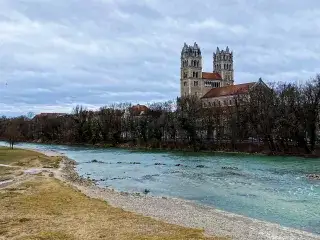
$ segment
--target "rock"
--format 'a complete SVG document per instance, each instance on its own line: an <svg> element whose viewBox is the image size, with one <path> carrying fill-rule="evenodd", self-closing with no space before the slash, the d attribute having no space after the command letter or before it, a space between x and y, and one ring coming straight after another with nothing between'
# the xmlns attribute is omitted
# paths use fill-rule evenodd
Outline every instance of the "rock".
<svg viewBox="0 0 320 240"><path fill-rule="evenodd" d="M222 169L231 170L238 170L238 168L236 167L232 167L224 166L226 167L222 167Z"/></svg>
<svg viewBox="0 0 320 240"><path fill-rule="evenodd" d="M49 177L54 177L54 173L50 172L52 173L49 173Z"/></svg>
<svg viewBox="0 0 320 240"><path fill-rule="evenodd" d="M94 163L97 163L98 161L95 159L90 162Z"/></svg>
<svg viewBox="0 0 320 240"><path fill-rule="evenodd" d="M122 164L122 162L117 162L117 164Z"/></svg>
<svg viewBox="0 0 320 240"><path fill-rule="evenodd" d="M149 189L145 189L143 193L146 194L147 194L151 191Z"/></svg>
<svg viewBox="0 0 320 240"><path fill-rule="evenodd" d="M130 162L130 164L140 164L140 162Z"/></svg>
<svg viewBox="0 0 320 240"><path fill-rule="evenodd" d="M307 175L307 177L311 180L320 180L320 174L311 174Z"/></svg>
<svg viewBox="0 0 320 240"><path fill-rule="evenodd" d="M181 164L177 164L174 166L183 166Z"/></svg>
<svg viewBox="0 0 320 240"><path fill-rule="evenodd" d="M165 165L167 164L160 163L156 163L153 165Z"/></svg>
<svg viewBox="0 0 320 240"><path fill-rule="evenodd" d="M204 168L206 166L202 165L198 165L195 167L200 168Z"/></svg>

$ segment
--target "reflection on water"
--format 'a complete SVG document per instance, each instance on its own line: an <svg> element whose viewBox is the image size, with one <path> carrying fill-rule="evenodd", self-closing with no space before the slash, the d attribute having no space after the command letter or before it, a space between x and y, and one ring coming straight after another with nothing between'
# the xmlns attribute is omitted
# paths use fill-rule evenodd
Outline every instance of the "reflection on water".
<svg viewBox="0 0 320 240"><path fill-rule="evenodd" d="M260 219L278 223L286 226L298 228L320 234L320 182L308 180L305 176L306 174L320 172L320 159L305 159L290 157L272 157L198 154L151 152L143 152L113 149L94 149L86 147L71 147L56 145L20 144L21 147L25 147L59 151L78 162L77 169L80 175L97 179L99 186L111 186L122 191L135 192L142 192L146 189L150 189L150 194L179 197L192 200L224 210Z"/></svg>

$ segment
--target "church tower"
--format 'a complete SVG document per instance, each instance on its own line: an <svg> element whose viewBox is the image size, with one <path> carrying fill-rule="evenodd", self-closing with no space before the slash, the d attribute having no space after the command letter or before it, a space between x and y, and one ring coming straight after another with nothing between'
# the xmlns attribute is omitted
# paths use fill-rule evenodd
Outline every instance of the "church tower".
<svg viewBox="0 0 320 240"><path fill-rule="evenodd" d="M221 50L217 47L216 51L213 55L213 66L214 72L218 72L221 76L223 80L222 85L223 86L233 85L234 83L234 79L233 60L233 52L229 50L228 45L226 49L227 50Z"/></svg>
<svg viewBox="0 0 320 240"><path fill-rule="evenodd" d="M185 96L194 95L202 98L203 81L202 81L202 60L201 51L199 47L195 41L193 46L189 45L189 47L185 42L182 49L181 54L181 76L180 80L181 90L181 96Z"/></svg>

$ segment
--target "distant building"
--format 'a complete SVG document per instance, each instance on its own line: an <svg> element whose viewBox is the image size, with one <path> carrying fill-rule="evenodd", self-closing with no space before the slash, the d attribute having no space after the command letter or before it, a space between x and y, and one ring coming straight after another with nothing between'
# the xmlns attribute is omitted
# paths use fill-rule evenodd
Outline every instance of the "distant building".
<svg viewBox="0 0 320 240"><path fill-rule="evenodd" d="M65 113L41 113L36 115L35 114L34 119L37 118L46 117L50 118L54 118L64 116L68 114Z"/></svg>
<svg viewBox="0 0 320 240"><path fill-rule="evenodd" d="M140 116L146 114L149 110L149 108L147 106L138 104L136 105L135 105L126 109L124 113L123 117L126 118L130 116Z"/></svg>
<svg viewBox="0 0 320 240"><path fill-rule="evenodd" d="M180 85L181 97L186 96L196 96L203 100L205 104L213 106L225 105L232 105L232 100L234 95L247 93L251 87L256 84L263 83L261 79L257 82L253 82L234 85L234 74L233 51L230 51L228 46L225 50L220 50L217 46L216 52L213 53L213 72L203 72L203 67L201 50L195 41L193 46L184 43L181 53L181 72Z"/></svg>

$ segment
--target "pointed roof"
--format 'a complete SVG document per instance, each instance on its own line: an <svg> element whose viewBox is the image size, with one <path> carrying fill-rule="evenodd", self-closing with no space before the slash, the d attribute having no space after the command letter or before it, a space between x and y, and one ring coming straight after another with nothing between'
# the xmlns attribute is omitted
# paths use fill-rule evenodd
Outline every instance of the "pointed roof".
<svg viewBox="0 0 320 240"><path fill-rule="evenodd" d="M226 96L230 96L239 94L243 94L248 93L249 89L254 85L257 83L255 82L249 82L251 83L246 83L235 85L226 86L217 88L213 88L202 97L203 98L212 98Z"/></svg>

